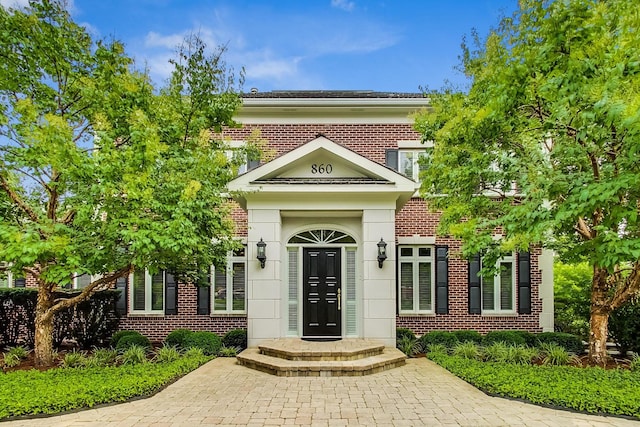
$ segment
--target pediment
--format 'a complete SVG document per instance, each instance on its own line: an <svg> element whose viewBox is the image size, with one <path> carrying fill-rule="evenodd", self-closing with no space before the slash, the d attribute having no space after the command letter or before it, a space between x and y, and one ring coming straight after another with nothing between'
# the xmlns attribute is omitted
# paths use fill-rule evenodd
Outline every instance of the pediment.
<svg viewBox="0 0 640 427"><path fill-rule="evenodd" d="M308 191L328 193L335 192L343 193L365 191L398 193L398 197L408 200L418 188L417 183L393 170L371 160L322 136L318 137L292 150L273 160L239 176L228 184L231 191L244 193L255 192L285 192ZM244 205L244 195L239 202Z"/></svg>

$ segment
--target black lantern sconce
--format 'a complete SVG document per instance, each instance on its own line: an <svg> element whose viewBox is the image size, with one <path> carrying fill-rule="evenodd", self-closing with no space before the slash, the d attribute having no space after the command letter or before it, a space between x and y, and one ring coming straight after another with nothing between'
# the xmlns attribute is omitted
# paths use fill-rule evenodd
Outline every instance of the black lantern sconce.
<svg viewBox="0 0 640 427"><path fill-rule="evenodd" d="M260 263L261 267L261 268L265 269L266 255L266 244L263 240L262 237L259 242L255 245L257 245L257 255L256 257Z"/></svg>
<svg viewBox="0 0 640 427"><path fill-rule="evenodd" d="M387 258L386 250L387 244L382 238L381 238L379 242L377 243L378 251L378 257L377 257L379 265L379 268L382 268L383 264L383 263Z"/></svg>

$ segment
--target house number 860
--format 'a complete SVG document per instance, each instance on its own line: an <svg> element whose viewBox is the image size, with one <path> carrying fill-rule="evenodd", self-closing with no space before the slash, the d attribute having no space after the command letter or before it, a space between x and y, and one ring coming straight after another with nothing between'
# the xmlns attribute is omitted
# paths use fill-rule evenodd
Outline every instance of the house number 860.
<svg viewBox="0 0 640 427"><path fill-rule="evenodd" d="M311 167L311 172L314 174L331 174L333 169L331 164L312 164Z"/></svg>

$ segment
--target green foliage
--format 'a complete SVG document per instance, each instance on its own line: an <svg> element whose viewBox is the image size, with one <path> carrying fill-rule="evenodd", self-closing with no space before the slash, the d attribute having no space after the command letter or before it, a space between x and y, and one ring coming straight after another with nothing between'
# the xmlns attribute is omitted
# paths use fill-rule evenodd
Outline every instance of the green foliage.
<svg viewBox="0 0 640 427"><path fill-rule="evenodd" d="M19 365L22 359L17 355L16 354L12 354L7 352L8 353L3 353L3 363L4 367L9 368L15 367L15 366Z"/></svg>
<svg viewBox="0 0 640 427"><path fill-rule="evenodd" d="M507 362L508 359L509 345L504 342L500 341L496 341L489 344L484 347L483 356L485 361L494 362Z"/></svg>
<svg viewBox="0 0 640 427"><path fill-rule="evenodd" d="M116 348L121 338L128 335L139 335L141 334L137 331L133 330L119 330L113 334L110 340L111 347Z"/></svg>
<svg viewBox="0 0 640 427"><path fill-rule="evenodd" d="M119 361L124 365L133 365L140 364L148 362L147 356L147 352L148 348L137 344L132 343L132 344L126 347L122 352L119 357Z"/></svg>
<svg viewBox="0 0 640 427"><path fill-rule="evenodd" d="M8 349L7 353L14 356L18 357L20 359L26 359L29 353L29 351L23 347L21 346L16 346Z"/></svg>
<svg viewBox="0 0 640 427"><path fill-rule="evenodd" d="M541 354L543 366L544 365L560 366L564 365L575 364L577 360L576 356L568 352L565 348L558 345L552 342L547 343L543 343L540 347L542 355Z"/></svg>
<svg viewBox="0 0 640 427"><path fill-rule="evenodd" d="M570 333L585 338L588 336L589 326L590 291L593 274L593 270L591 266L585 262L570 264L564 263L556 260L554 264L554 322L556 329L562 332Z"/></svg>
<svg viewBox="0 0 640 427"><path fill-rule="evenodd" d="M228 347L223 345L220 349L218 355L218 356L223 357L235 357L241 350L237 347Z"/></svg>
<svg viewBox="0 0 640 427"><path fill-rule="evenodd" d="M165 345L170 347L185 348L183 344L185 339L188 335L192 333L192 331L188 329L177 329L170 332L165 339Z"/></svg>
<svg viewBox="0 0 640 427"><path fill-rule="evenodd" d="M460 343L471 342L478 344L482 343L482 336L479 332L472 330L458 330L452 332Z"/></svg>
<svg viewBox="0 0 640 427"><path fill-rule="evenodd" d="M201 349L205 355L214 356L218 354L223 342L218 335L212 332L206 331L197 331L187 336L184 341L184 348L190 348L195 347Z"/></svg>
<svg viewBox="0 0 640 427"><path fill-rule="evenodd" d="M412 338L406 335L396 341L396 347L406 355L409 357L413 357L417 354L422 353L424 348L420 340L416 338Z"/></svg>
<svg viewBox="0 0 640 427"><path fill-rule="evenodd" d="M577 354L582 354L584 351L584 346L581 338L575 335L567 333L543 332L535 336L539 345L543 343L554 343L564 348L566 351Z"/></svg>
<svg viewBox="0 0 640 427"><path fill-rule="evenodd" d="M637 353L633 353L632 359L630 363L629 369L634 372L640 372L640 357Z"/></svg>
<svg viewBox="0 0 640 427"><path fill-rule="evenodd" d="M199 359L205 358L209 357L205 355L203 350L201 348L191 347L192 348L187 348L184 352L184 356L188 358L192 358Z"/></svg>
<svg viewBox="0 0 640 427"><path fill-rule="evenodd" d="M103 275L77 295L40 301L42 309L56 311L66 305L73 306L88 297L92 291L128 274L132 268L173 271L180 281L199 282L210 265L222 265L227 253L236 246L226 184L237 175L238 167L246 161L246 154L257 155L255 147L237 149L230 160L226 154L229 145L214 132L235 124L232 118L242 103L238 94L243 76L236 77L224 60L224 48L209 50L198 36L188 36L171 62L172 72L164 87L154 88L145 69L137 69L121 43L113 40L95 41L84 27L73 22L63 1L30 2L27 7L11 10L0 7L0 138L0 260L10 262L13 274L22 274L37 264L39 268L33 271L39 285L49 290L67 285L75 274ZM51 347L36 353L51 355Z"/></svg>
<svg viewBox="0 0 640 427"><path fill-rule="evenodd" d="M151 344L148 338L138 332L133 331L136 333L130 333L123 336L119 339L116 345L116 350L121 353L133 346L138 346L147 349L151 348Z"/></svg>
<svg viewBox="0 0 640 427"><path fill-rule="evenodd" d="M101 368L63 369L54 369L43 372L36 370L10 372L4 375L0 384L0 393L3 397L0 407L0 420L10 417L25 415L52 414L82 408L94 407L101 404L127 401L133 397L150 395L159 389L200 366L211 358L193 352L189 355L172 362L162 363L150 363Z"/></svg>
<svg viewBox="0 0 640 427"><path fill-rule="evenodd" d="M610 335L614 340L619 351L622 355L626 355L630 351L636 353L640 353L640 302L635 302L623 306L615 310L611 315L609 327L609 331Z"/></svg>
<svg viewBox="0 0 640 427"><path fill-rule="evenodd" d="M466 341L455 345L452 350L452 354L456 356L462 357L468 359L481 359L482 355L482 351L478 344L472 341Z"/></svg>
<svg viewBox="0 0 640 427"><path fill-rule="evenodd" d="M539 353L538 349L526 346L520 345L511 345L507 347L506 359L505 362L520 365L530 365L533 361L539 357Z"/></svg>
<svg viewBox="0 0 640 427"><path fill-rule="evenodd" d="M180 350L177 347L165 345L157 350L154 357L154 361L161 363L168 362L172 362L180 358L181 356Z"/></svg>
<svg viewBox="0 0 640 427"><path fill-rule="evenodd" d="M488 393L511 398L522 399L536 404L560 407L593 413L623 415L640 418L640 407L637 397L637 391L640 384L640 379L636 373L626 370L605 370L598 368L580 368L568 366L534 366L484 362L441 354L433 355L429 354L429 358L464 380Z"/></svg>
<svg viewBox="0 0 640 427"><path fill-rule="evenodd" d="M427 333L420 337L420 341L423 347L426 348L431 344L441 344L445 345L448 349L452 349L458 342L458 340L454 334L450 332L442 331L432 331Z"/></svg>
<svg viewBox="0 0 640 427"><path fill-rule="evenodd" d="M412 339L416 339L416 335L415 334L411 329L402 327L398 327L400 328L396 328L396 341L400 340L404 337L408 337Z"/></svg>
<svg viewBox="0 0 640 427"><path fill-rule="evenodd" d="M239 349L241 351L247 348L247 333L246 329L234 329L229 331L223 336L222 340L222 344L226 347L231 347Z"/></svg>
<svg viewBox="0 0 640 427"><path fill-rule="evenodd" d="M488 345L492 343L498 342L502 342L506 344L521 345L526 345L526 339L520 331L491 331L486 334L483 338L483 344Z"/></svg>
<svg viewBox="0 0 640 427"><path fill-rule="evenodd" d="M623 304L640 291L640 281L634 279L640 272L640 192L634 191L640 181L640 170L638 137L640 133L640 39L636 33L640 20L635 4L626 0L597 1L593 0L546 1L522 0L514 16L504 18L485 39L478 37L463 44L462 65L472 84L467 95L449 90L425 93L430 99L432 107L416 116L415 126L424 141L434 141L433 154L424 158L421 190L430 209L442 212L439 233L463 239L462 254L468 256L484 250L486 260L493 260L505 253L541 246L553 248L568 262L587 261L596 277L590 301L605 313ZM594 328L589 335L591 341L604 344L603 328ZM496 241L491 234L499 228L502 239ZM592 358L604 358L603 351Z"/></svg>
<svg viewBox="0 0 640 427"><path fill-rule="evenodd" d="M433 344L428 344L426 350L427 350L427 354L435 356L438 355L444 355L448 354L449 350L445 345L437 343L431 343Z"/></svg>
<svg viewBox="0 0 640 427"><path fill-rule="evenodd" d="M101 349L95 349L91 355L86 361L85 366L90 367L103 367L112 366L117 363L118 354L117 350L100 348Z"/></svg>
<svg viewBox="0 0 640 427"><path fill-rule="evenodd" d="M66 353L63 358L61 362L61 367L66 368L78 368L86 366L88 362L88 359L85 352L74 351Z"/></svg>

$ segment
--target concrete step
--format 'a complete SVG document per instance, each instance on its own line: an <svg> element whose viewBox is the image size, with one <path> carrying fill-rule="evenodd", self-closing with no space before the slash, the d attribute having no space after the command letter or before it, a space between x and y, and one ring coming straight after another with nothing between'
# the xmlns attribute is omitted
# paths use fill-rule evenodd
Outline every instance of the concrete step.
<svg viewBox="0 0 640 427"><path fill-rule="evenodd" d="M344 376L360 376L372 374L404 365L406 357L403 353L394 348L384 348L381 353L362 358L349 360L293 360L262 354L258 348L248 348L237 356L238 363L247 367L279 376L317 376L321 377Z"/></svg>
<svg viewBox="0 0 640 427"><path fill-rule="evenodd" d="M327 342L307 341L296 338L282 338L263 342L258 347L262 354L270 356L289 360L328 361L341 361L356 360L378 355L384 351L385 345L378 341L363 339L345 339Z"/></svg>

